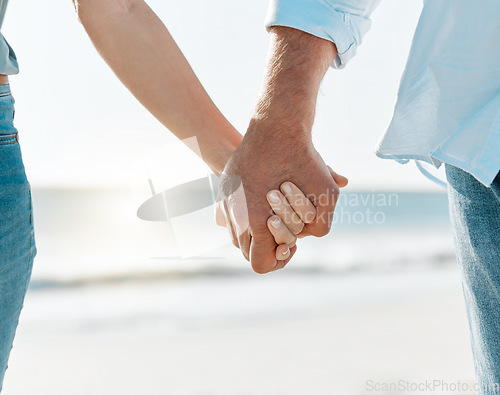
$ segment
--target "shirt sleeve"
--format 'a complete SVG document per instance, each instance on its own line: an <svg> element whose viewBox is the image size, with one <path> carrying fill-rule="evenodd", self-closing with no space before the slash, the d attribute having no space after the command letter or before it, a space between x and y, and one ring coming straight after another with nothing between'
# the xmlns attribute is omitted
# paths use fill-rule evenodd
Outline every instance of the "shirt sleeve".
<svg viewBox="0 0 500 395"><path fill-rule="evenodd" d="M266 28L268 29L273 26L284 26L294 28L324 39L334 42L337 48L338 55L331 67L342 69L356 53L358 47L361 43L363 37L371 27L370 15L381 0L271 0L269 11L266 20Z"/></svg>

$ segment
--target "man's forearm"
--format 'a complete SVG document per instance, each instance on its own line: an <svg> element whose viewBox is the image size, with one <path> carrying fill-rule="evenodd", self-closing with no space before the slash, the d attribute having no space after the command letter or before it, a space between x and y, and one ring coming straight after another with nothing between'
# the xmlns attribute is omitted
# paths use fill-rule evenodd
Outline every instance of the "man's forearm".
<svg viewBox="0 0 500 395"><path fill-rule="evenodd" d="M310 133L314 120L315 110L320 84L330 65L337 55L336 45L331 42L292 28L276 26L271 28L271 40L270 55L263 87L261 95L255 110L252 122L270 122L274 124L284 126L283 130L293 130L295 134L300 131Z"/></svg>
<svg viewBox="0 0 500 395"><path fill-rule="evenodd" d="M227 160L241 140L241 136L220 113L205 91L178 47L164 25L143 0L75 0L79 18L100 54L123 83L148 110L180 139L196 137L203 157L215 171L221 171Z"/></svg>

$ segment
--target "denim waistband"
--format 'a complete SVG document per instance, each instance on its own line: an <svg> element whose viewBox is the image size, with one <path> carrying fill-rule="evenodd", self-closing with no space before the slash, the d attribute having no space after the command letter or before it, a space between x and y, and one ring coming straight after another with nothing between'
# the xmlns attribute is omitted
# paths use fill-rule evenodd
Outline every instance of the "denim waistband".
<svg viewBox="0 0 500 395"><path fill-rule="evenodd" d="M0 95L6 94L10 93L10 84L8 83L4 84L0 84Z"/></svg>

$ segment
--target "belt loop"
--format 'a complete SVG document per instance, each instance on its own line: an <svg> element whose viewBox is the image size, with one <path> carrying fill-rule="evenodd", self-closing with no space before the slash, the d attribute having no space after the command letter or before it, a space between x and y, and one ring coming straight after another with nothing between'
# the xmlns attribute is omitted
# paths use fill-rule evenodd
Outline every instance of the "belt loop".
<svg viewBox="0 0 500 395"><path fill-rule="evenodd" d="M18 138L19 134L20 133L16 133L16 134L15 138L17 143L19 142L19 136Z"/></svg>

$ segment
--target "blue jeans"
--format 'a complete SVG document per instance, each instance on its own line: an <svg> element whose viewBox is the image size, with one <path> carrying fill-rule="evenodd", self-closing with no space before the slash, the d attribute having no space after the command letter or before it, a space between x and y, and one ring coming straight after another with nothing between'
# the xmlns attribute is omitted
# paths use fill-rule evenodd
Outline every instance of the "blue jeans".
<svg viewBox="0 0 500 395"><path fill-rule="evenodd" d="M448 164L446 168L451 219L454 230L454 236L458 260L463 278L463 288L469 322L476 374L481 395L500 395L500 172L489 189L469 174Z"/></svg>
<svg viewBox="0 0 500 395"><path fill-rule="evenodd" d="M2 384L20 313L30 278L33 261L36 252L34 237L30 186L26 177L22 160L17 131L13 126L14 110L14 102L8 84L0 85L0 392Z"/></svg>

